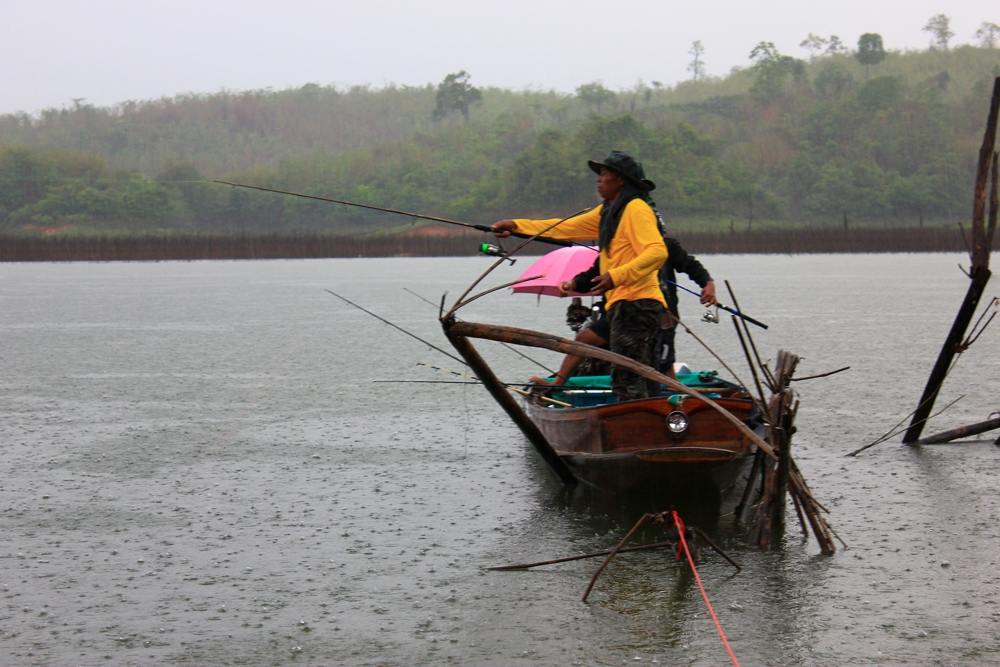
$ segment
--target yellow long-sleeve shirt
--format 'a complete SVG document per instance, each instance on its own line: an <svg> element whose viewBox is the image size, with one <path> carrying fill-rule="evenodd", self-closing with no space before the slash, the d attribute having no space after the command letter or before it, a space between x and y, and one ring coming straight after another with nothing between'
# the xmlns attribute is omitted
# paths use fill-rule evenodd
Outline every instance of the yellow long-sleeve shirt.
<svg viewBox="0 0 1000 667"><path fill-rule="evenodd" d="M605 293L605 306L608 310L617 300L634 301L642 299L654 299L667 306L658 282L658 271L667 258L667 250L657 226L654 212L645 201L637 198L630 201L623 210L617 230L609 247L603 248L600 253L599 268L601 273L609 273L616 287ZM544 233L544 236L569 240L586 241L598 239L601 205L566 220ZM559 218L542 220L516 219L517 231L533 235L558 222Z"/></svg>

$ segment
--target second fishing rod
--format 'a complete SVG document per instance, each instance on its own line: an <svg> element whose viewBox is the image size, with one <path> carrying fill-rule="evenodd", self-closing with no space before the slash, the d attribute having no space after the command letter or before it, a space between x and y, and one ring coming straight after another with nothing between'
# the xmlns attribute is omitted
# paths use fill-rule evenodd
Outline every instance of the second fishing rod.
<svg viewBox="0 0 1000 667"><path fill-rule="evenodd" d="M328 197L307 194L259 186L212 179L212 183L227 185L233 187L285 195L377 211L459 226L472 229L486 233L495 233L491 226L464 222L442 217L423 214L402 210L366 204ZM541 236L537 237L522 233L512 232L512 236L527 239L532 239L539 242L557 246L568 247L582 244L570 241ZM500 257L498 252L487 252L485 248L480 250L485 254L493 254Z"/></svg>

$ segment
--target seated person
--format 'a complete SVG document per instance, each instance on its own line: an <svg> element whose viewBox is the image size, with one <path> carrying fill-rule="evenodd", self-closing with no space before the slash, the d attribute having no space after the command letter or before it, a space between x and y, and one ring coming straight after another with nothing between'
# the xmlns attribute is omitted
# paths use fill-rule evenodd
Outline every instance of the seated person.
<svg viewBox="0 0 1000 667"><path fill-rule="evenodd" d="M678 309L678 297L675 282L677 271L685 273L702 288L701 304L709 306L717 303L715 285L710 275L703 265L683 248L677 240L671 237L664 237L669 256L660 271L660 287L666 298L669 308L662 326L656 350L656 369L672 378L675 377L673 366L675 359L674 343ZM577 333L574 340L606 349L610 334L610 325L601 309L600 315ZM534 375L528 380L534 384L544 386L563 385L585 358L567 354L551 381ZM586 293L590 288L592 278L598 274L596 264L589 270L576 275L572 280L561 283L560 290L565 296L571 292Z"/></svg>

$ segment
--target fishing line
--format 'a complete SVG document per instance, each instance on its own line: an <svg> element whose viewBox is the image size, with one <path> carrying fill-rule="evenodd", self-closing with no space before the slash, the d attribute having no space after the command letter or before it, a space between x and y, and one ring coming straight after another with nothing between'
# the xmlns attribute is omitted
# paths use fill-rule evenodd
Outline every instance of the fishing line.
<svg viewBox="0 0 1000 667"><path fill-rule="evenodd" d="M402 328L386 319L370 311L348 299L326 288L325 291L354 307L366 313L405 334L458 362L464 366L469 366L465 361L453 355L439 347Z"/></svg>
<svg viewBox="0 0 1000 667"><path fill-rule="evenodd" d="M469 440L470 419L469 400L468 402L469 392L468 386L461 391L463 407L463 422L466 427L462 429L463 435L463 460L468 460Z"/></svg>
<svg viewBox="0 0 1000 667"><path fill-rule="evenodd" d="M327 197L246 184L230 182L216 179L212 179L208 182L239 188L249 189L338 204L409 217L465 227L486 233L495 233L494 229L488 225L473 224L442 217L424 214ZM536 240L542 243L566 247L583 244L572 241L536 236L511 231L511 235L528 240Z"/></svg>

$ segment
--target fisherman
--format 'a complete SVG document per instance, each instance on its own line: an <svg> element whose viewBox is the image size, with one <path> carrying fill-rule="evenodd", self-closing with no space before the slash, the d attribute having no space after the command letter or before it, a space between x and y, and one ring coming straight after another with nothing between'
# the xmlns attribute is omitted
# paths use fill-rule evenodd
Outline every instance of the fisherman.
<svg viewBox="0 0 1000 667"><path fill-rule="evenodd" d="M555 238L586 241L598 238L599 245L598 273L587 290L604 294L609 326L609 342L611 351L622 354L648 366L653 366L656 334L667 305L658 281L658 272L667 257L667 250L657 224L657 218L647 198L656 185L646 178L641 163L622 151L611 151L603 162L588 161L589 168L597 174L596 186L603 203L587 211L564 220L505 219L494 223L492 227L498 237L507 237L512 232L542 235ZM655 384L619 366L612 368L612 388L619 401L647 397L655 391Z"/></svg>
<svg viewBox="0 0 1000 667"><path fill-rule="evenodd" d="M692 255L687 252L675 238L663 236L668 252L668 258L659 272L660 286L669 307L662 320L655 348L656 369L672 378L676 378L673 366L676 359L674 343L678 317L678 299L676 283L676 272L685 273L702 288L700 300L703 305L709 306L717 304L715 284L707 269ZM603 310L597 317L577 333L575 340L598 347L607 347L609 335L609 324ZM582 357L567 354L552 380L534 376L528 379L535 385L556 386L564 384L582 362ZM561 295L566 296L573 292L584 293L588 291L590 283L599 270L596 261L594 266L559 285Z"/></svg>
<svg viewBox="0 0 1000 667"><path fill-rule="evenodd" d="M659 274L661 288L666 298L668 306L667 321L661 329L661 339L657 348L657 360L656 367L670 377L675 379L674 366L676 359L675 340L677 325L679 318L677 279L677 272L684 273L702 289L699 298L701 304L707 307L717 305L716 289L714 281L708 271L695 256L688 253L675 238L664 236L669 255L669 261L665 263Z"/></svg>

